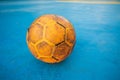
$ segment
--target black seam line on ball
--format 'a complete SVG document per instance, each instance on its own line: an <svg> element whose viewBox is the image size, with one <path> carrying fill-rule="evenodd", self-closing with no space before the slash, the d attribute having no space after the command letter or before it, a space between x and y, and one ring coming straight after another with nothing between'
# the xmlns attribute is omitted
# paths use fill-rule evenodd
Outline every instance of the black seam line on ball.
<svg viewBox="0 0 120 80"><path fill-rule="evenodd" d="M59 59L58 59L53 56L51 57L57 61L59 61Z"/></svg>
<svg viewBox="0 0 120 80"><path fill-rule="evenodd" d="M54 45L57 46L63 43L64 41L61 42L56 44Z"/></svg>
<svg viewBox="0 0 120 80"><path fill-rule="evenodd" d="M65 26L58 22L56 23L66 29Z"/></svg>

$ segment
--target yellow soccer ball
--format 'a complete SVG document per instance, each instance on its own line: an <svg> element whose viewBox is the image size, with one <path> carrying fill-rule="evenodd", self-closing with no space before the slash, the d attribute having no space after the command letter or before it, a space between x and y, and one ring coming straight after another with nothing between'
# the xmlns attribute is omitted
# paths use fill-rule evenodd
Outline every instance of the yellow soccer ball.
<svg viewBox="0 0 120 80"><path fill-rule="evenodd" d="M71 23L66 19L62 17L61 16L48 14L49 15L44 15L35 20L31 25L27 32L27 34L26 38L27 44L30 50L35 57L40 60L47 63L57 63L63 61L71 52L75 43L75 32L73 27Z"/></svg>

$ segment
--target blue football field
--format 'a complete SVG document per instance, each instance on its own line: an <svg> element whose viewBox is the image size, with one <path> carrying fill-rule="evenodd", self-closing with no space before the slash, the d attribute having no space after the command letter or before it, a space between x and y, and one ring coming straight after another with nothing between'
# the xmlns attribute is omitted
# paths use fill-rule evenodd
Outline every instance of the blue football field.
<svg viewBox="0 0 120 80"><path fill-rule="evenodd" d="M120 80L120 2L116 3L92 3L76 2L54 1L22 1L18 2L2 1L0 3L0 80ZM73 25L75 29L76 35L76 43L73 50L71 54L67 59L60 63L56 64L50 64L44 63L40 61L33 57L27 46L26 41L26 34L27 30L35 19L44 14L53 14L60 15L68 19Z"/></svg>

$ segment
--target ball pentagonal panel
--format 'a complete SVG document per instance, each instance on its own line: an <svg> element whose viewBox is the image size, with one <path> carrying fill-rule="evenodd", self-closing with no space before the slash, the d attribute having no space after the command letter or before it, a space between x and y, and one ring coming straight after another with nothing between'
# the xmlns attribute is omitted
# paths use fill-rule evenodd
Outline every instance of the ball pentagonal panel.
<svg viewBox="0 0 120 80"><path fill-rule="evenodd" d="M38 43L36 47L37 47L38 53L39 55L44 57L47 56L51 56L52 50L53 50L53 46L52 46L46 42L44 41L39 43Z"/></svg>
<svg viewBox="0 0 120 80"><path fill-rule="evenodd" d="M28 33L28 39L27 37L28 41L34 42L33 43L37 42L37 41L42 39L43 33L43 27L39 24L35 24L31 26L28 31L29 35Z"/></svg>

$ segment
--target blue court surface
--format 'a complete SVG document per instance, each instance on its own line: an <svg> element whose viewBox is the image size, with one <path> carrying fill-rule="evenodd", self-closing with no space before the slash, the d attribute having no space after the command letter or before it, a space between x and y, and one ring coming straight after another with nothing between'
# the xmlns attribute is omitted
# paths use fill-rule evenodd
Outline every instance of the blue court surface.
<svg viewBox="0 0 120 80"><path fill-rule="evenodd" d="M8 2L1 1L0 4L0 80L120 80L120 3L95 3L74 2L54 1L46 1L38 2L34 1ZM40 61L33 57L27 46L26 41L26 33L28 28L35 19L44 14L53 14L60 15L68 19L73 25L75 29L76 33L76 43L74 48L71 54L67 59L60 63L56 64L50 64L44 63Z"/></svg>

